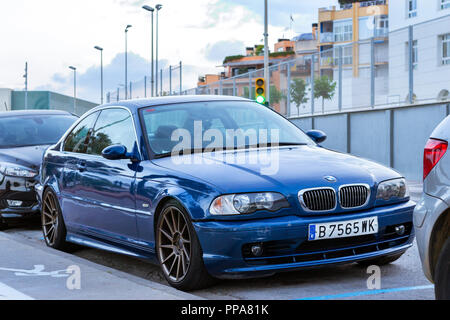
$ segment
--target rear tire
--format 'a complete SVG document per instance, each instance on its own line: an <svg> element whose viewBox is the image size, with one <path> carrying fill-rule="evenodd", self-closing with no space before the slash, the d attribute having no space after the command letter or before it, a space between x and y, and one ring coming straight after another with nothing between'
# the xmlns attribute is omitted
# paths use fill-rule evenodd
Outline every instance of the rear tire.
<svg viewBox="0 0 450 320"><path fill-rule="evenodd" d="M392 255L386 256L382 256L378 258L367 260L362 261L358 261L358 263L362 266L367 267L373 265L381 266L393 263L394 262L401 258L405 252L401 252L403 253Z"/></svg>
<svg viewBox="0 0 450 320"><path fill-rule="evenodd" d="M55 193L51 189L47 189L44 193L42 205L41 219L41 223L44 239L47 246L57 250L66 251L70 249L70 245L65 241L67 232L60 207Z"/></svg>
<svg viewBox="0 0 450 320"><path fill-rule="evenodd" d="M450 300L450 238L448 238L443 247L440 254L436 267L434 276L435 280L435 294L437 300Z"/></svg>
<svg viewBox="0 0 450 320"><path fill-rule="evenodd" d="M171 200L166 203L162 209L157 222L156 235L156 252L164 275L169 284L173 287L179 290L186 291L196 290L208 287L215 283L215 279L209 275L204 265L202 249L188 213L176 200Z"/></svg>

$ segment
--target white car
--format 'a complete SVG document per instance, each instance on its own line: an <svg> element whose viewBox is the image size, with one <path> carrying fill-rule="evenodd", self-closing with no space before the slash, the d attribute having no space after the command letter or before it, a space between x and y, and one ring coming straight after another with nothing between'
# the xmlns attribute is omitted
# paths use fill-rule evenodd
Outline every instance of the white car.
<svg viewBox="0 0 450 320"><path fill-rule="evenodd" d="M416 207L414 213L414 223L419 251L423 266L424 272L428 279L435 284L436 298L440 300L450 300L450 155L448 151L448 142L450 138L450 115L435 129L427 143L424 152L424 192L421 200Z"/></svg>

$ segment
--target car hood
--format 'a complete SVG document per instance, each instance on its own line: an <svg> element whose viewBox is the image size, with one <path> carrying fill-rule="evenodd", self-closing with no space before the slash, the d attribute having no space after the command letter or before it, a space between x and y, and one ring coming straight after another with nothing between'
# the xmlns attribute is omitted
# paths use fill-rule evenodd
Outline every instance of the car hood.
<svg viewBox="0 0 450 320"><path fill-rule="evenodd" d="M301 146L297 147L289 147L273 148L262 150L250 150L216 153L215 157L210 153L188 155L158 159L153 162L159 166L195 177L215 186L224 194L246 192L275 191L296 194L300 189L343 185L348 184L367 184L372 187L382 181L402 177L397 172L377 163L346 154L332 151L316 146ZM273 158L272 165L263 159L264 154L269 155ZM324 178L330 176L336 178L336 182L329 182ZM259 161L255 164L255 158Z"/></svg>
<svg viewBox="0 0 450 320"><path fill-rule="evenodd" d="M0 149L0 162L7 162L24 166L30 168L34 170L39 170L40 166L42 162L42 158L45 151L50 145L41 145L39 146L34 146L20 147L14 148Z"/></svg>

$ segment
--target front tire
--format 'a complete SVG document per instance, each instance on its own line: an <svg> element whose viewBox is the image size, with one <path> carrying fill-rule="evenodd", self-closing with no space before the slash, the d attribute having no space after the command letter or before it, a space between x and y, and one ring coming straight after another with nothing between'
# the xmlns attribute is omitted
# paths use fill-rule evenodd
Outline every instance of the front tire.
<svg viewBox="0 0 450 320"><path fill-rule="evenodd" d="M450 300L450 237L445 243L441 252L436 266L435 273L435 294L437 300Z"/></svg>
<svg viewBox="0 0 450 320"><path fill-rule="evenodd" d="M405 252L401 252L403 253L395 254L396 255L383 256L373 259L361 261L357 262L362 266L367 267L373 265L381 266L390 264L396 261L402 257Z"/></svg>
<svg viewBox="0 0 450 320"><path fill-rule="evenodd" d="M42 205L41 220L42 229L45 242L47 246L57 250L66 251L69 247L68 243L65 241L67 233L62 214L57 198L54 192L49 189L47 189L44 193Z"/></svg>
<svg viewBox="0 0 450 320"><path fill-rule="evenodd" d="M0 231L4 231L4 230L8 229L8 225L0 216Z"/></svg>
<svg viewBox="0 0 450 320"><path fill-rule="evenodd" d="M179 290L188 291L201 289L212 285L215 281L209 274L204 266L202 249L188 214L186 211L177 201L170 200L162 209L157 222L156 237L156 251L164 276L171 286Z"/></svg>

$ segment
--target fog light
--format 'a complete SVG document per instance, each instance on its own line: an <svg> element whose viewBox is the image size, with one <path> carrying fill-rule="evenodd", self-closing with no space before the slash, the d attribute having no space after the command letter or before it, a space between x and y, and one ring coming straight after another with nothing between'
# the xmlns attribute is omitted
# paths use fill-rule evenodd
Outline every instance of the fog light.
<svg viewBox="0 0 450 320"><path fill-rule="evenodd" d="M405 226L403 225L399 225L401 226L396 226L395 228L395 232L399 235L401 236L405 234Z"/></svg>
<svg viewBox="0 0 450 320"><path fill-rule="evenodd" d="M258 257L262 255L263 251L263 249L261 245L255 245L251 247L251 251L253 255Z"/></svg>
<svg viewBox="0 0 450 320"><path fill-rule="evenodd" d="M23 203L22 201L14 200L7 200L8 206L11 207L21 207Z"/></svg>

